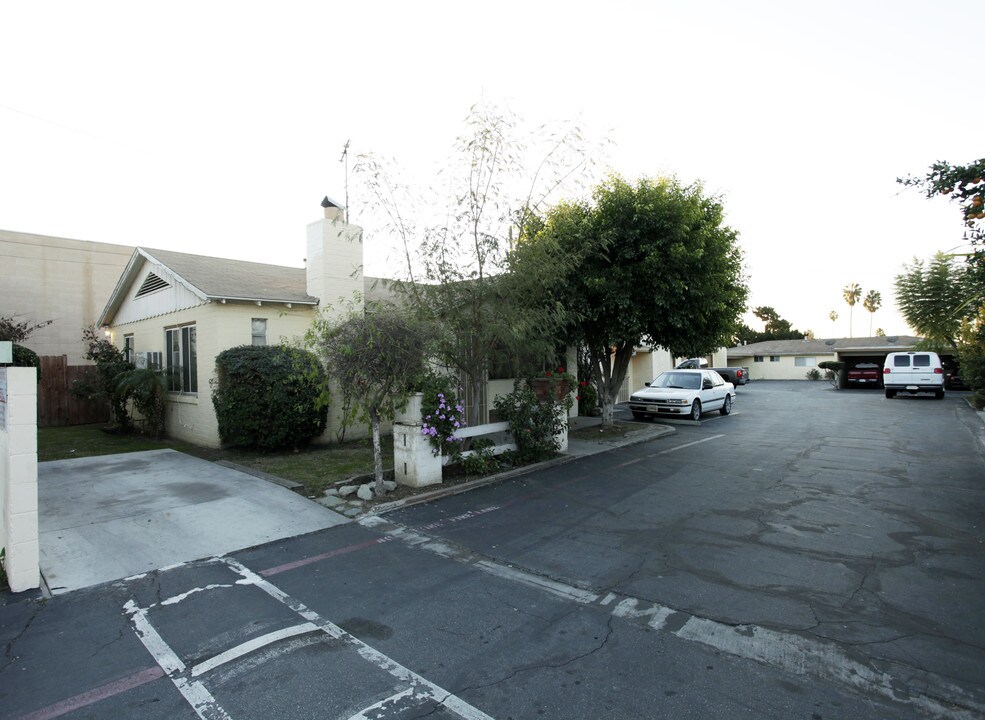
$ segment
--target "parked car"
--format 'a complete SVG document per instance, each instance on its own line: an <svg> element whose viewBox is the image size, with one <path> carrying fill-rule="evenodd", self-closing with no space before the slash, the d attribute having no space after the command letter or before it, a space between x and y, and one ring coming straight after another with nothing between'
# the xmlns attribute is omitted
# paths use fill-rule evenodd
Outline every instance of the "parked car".
<svg viewBox="0 0 985 720"><path fill-rule="evenodd" d="M929 392L934 394L937 399L943 399L945 395L943 366L937 353L924 351L912 352L891 352L886 359L883 371L883 381L886 398L893 398L898 393L915 394L919 392Z"/></svg>
<svg viewBox="0 0 985 720"><path fill-rule="evenodd" d="M848 370L847 377L848 384L855 384L871 386L878 386L882 380L882 374L880 366L876 363L862 362Z"/></svg>
<svg viewBox="0 0 985 720"><path fill-rule="evenodd" d="M698 421L702 414L717 409L723 416L731 413L735 396L734 384L725 381L715 370L676 369L661 373L643 388L633 393L629 405L635 419L644 419L660 415L688 416L693 420Z"/></svg>
<svg viewBox="0 0 985 720"><path fill-rule="evenodd" d="M708 367L708 361L702 358L690 358L679 363L675 369L706 369L717 373L726 381L731 383L735 386L744 385L748 383L751 379L748 367Z"/></svg>

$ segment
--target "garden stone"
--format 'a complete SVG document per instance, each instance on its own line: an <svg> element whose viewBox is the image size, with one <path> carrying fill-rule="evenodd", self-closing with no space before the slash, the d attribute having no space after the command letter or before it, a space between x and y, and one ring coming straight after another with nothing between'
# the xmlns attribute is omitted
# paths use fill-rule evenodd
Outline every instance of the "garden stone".
<svg viewBox="0 0 985 720"><path fill-rule="evenodd" d="M366 501L373 499L373 491L370 485L364 484L359 487L356 494L359 499Z"/></svg>
<svg viewBox="0 0 985 720"><path fill-rule="evenodd" d="M318 503L322 505L329 508L334 508L345 503L345 501L338 497L333 495L327 495L317 500Z"/></svg>
<svg viewBox="0 0 985 720"><path fill-rule="evenodd" d="M332 487L325 490L324 494L327 498L327 496L340 496L339 488Z"/></svg>
<svg viewBox="0 0 985 720"><path fill-rule="evenodd" d="M342 497L346 497L358 491L358 486L349 485L347 486L343 486L338 489L338 494Z"/></svg>
<svg viewBox="0 0 985 720"><path fill-rule="evenodd" d="M395 481L384 480L383 485L386 492L392 492L396 489L397 485Z"/></svg>
<svg viewBox="0 0 985 720"><path fill-rule="evenodd" d="M341 512L347 517L356 517L362 513L362 509L359 507L347 507Z"/></svg>

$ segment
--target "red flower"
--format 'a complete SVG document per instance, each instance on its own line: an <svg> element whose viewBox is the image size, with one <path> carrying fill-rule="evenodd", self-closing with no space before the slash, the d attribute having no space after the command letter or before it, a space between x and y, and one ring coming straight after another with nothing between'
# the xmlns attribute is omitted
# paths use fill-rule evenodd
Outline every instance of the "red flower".
<svg viewBox="0 0 985 720"><path fill-rule="evenodd" d="M563 373L565 372L565 368L564 367L560 367L559 369L558 367L558 372Z"/></svg>
<svg viewBox="0 0 985 720"><path fill-rule="evenodd" d="M580 396L576 396L575 400L576 399L578 401L580 401Z"/></svg>
<svg viewBox="0 0 985 720"><path fill-rule="evenodd" d="M546 377L551 377L552 375L551 371L547 371L546 373Z"/></svg>
<svg viewBox="0 0 985 720"><path fill-rule="evenodd" d="M587 386L587 382L585 381L580 381L579 384L579 386L583 387Z"/></svg>

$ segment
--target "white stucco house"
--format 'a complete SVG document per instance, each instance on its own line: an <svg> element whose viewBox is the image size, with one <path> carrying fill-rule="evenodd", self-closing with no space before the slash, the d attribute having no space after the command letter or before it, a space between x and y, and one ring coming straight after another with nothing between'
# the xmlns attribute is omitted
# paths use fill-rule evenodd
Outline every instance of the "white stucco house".
<svg viewBox="0 0 985 720"><path fill-rule="evenodd" d="M737 346L727 350L728 366L748 366L752 380L806 380L808 371L824 361L841 361L849 365L860 362L873 362L881 365L887 355L891 352L912 350L920 339L912 336L870 337L866 338L774 340Z"/></svg>
<svg viewBox="0 0 985 720"><path fill-rule="evenodd" d="M323 204L325 217L307 227L307 256L304 268L287 267L138 247L133 252L98 320L113 342L138 366L177 367L182 371L173 379L165 429L170 436L208 447L220 446L217 422L212 404L210 383L215 373L215 358L222 350L245 344L269 344L299 340L310 327L319 311L342 307L356 296L371 299L383 291L377 279L362 276L362 229L345 221L338 205L326 198ZM338 419L331 414L325 438L332 438Z"/></svg>

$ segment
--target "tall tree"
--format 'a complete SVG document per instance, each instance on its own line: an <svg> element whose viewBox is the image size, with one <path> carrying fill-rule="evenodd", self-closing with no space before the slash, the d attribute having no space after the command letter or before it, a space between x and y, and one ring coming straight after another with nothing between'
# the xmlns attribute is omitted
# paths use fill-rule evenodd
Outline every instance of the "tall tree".
<svg viewBox="0 0 985 720"><path fill-rule="evenodd" d="M595 189L590 201L559 204L522 239L515 256L517 272L522 272L530 254L557 258L555 271L543 288L547 302L568 308L567 340L584 348L599 397L604 425L613 424L613 408L636 346L662 346L676 356L702 356L728 343L733 337L748 294L736 232L723 223L723 206L718 198L705 195L700 185L683 186L673 179L641 179L635 185L613 175Z"/></svg>
<svg viewBox="0 0 985 720"><path fill-rule="evenodd" d="M355 169L368 205L388 220L383 230L400 241L403 282L392 285L406 303L435 328L435 349L439 362L462 375L466 391L467 420L470 425L479 424L480 401L490 365L498 357L539 359L552 356L565 310L562 306L543 307L539 277L547 268L528 267L525 275L509 274L509 255L519 230L564 188L578 188L578 180L592 166L595 149L587 144L577 126L547 127L540 133L525 133L518 118L495 107L474 106L466 121L467 131L459 140L429 199L417 197L408 185L395 180L396 173L373 158L362 158ZM436 222L415 216L415 211L438 208Z"/></svg>
<svg viewBox="0 0 985 720"><path fill-rule="evenodd" d="M395 308L371 307L367 312L354 314L338 322L322 318L316 322L308 340L324 355L328 376L351 390L351 396L371 426L374 453L375 493L379 497L384 494L380 428L381 421L393 418L394 404L405 402L412 382L423 374L427 353L427 340L431 333Z"/></svg>
<svg viewBox="0 0 985 720"><path fill-rule="evenodd" d="M866 295L863 301L863 306L870 314L870 329L869 336L872 337L872 326L875 312L881 307L882 301L880 292L871 289Z"/></svg>
<svg viewBox="0 0 985 720"><path fill-rule="evenodd" d="M839 316L839 315L836 310L831 310L828 315L829 318L833 324L835 324Z"/></svg>
<svg viewBox="0 0 985 720"><path fill-rule="evenodd" d="M968 267L952 256L937 252L927 264L917 259L905 266L894 282L897 304L903 316L916 332L933 343L956 348L958 332L968 307L967 299L972 285Z"/></svg>
<svg viewBox="0 0 985 720"><path fill-rule="evenodd" d="M860 286L856 283L852 283L843 289L843 298L850 308L850 337L853 337L852 320L854 306L858 301L862 293Z"/></svg>

